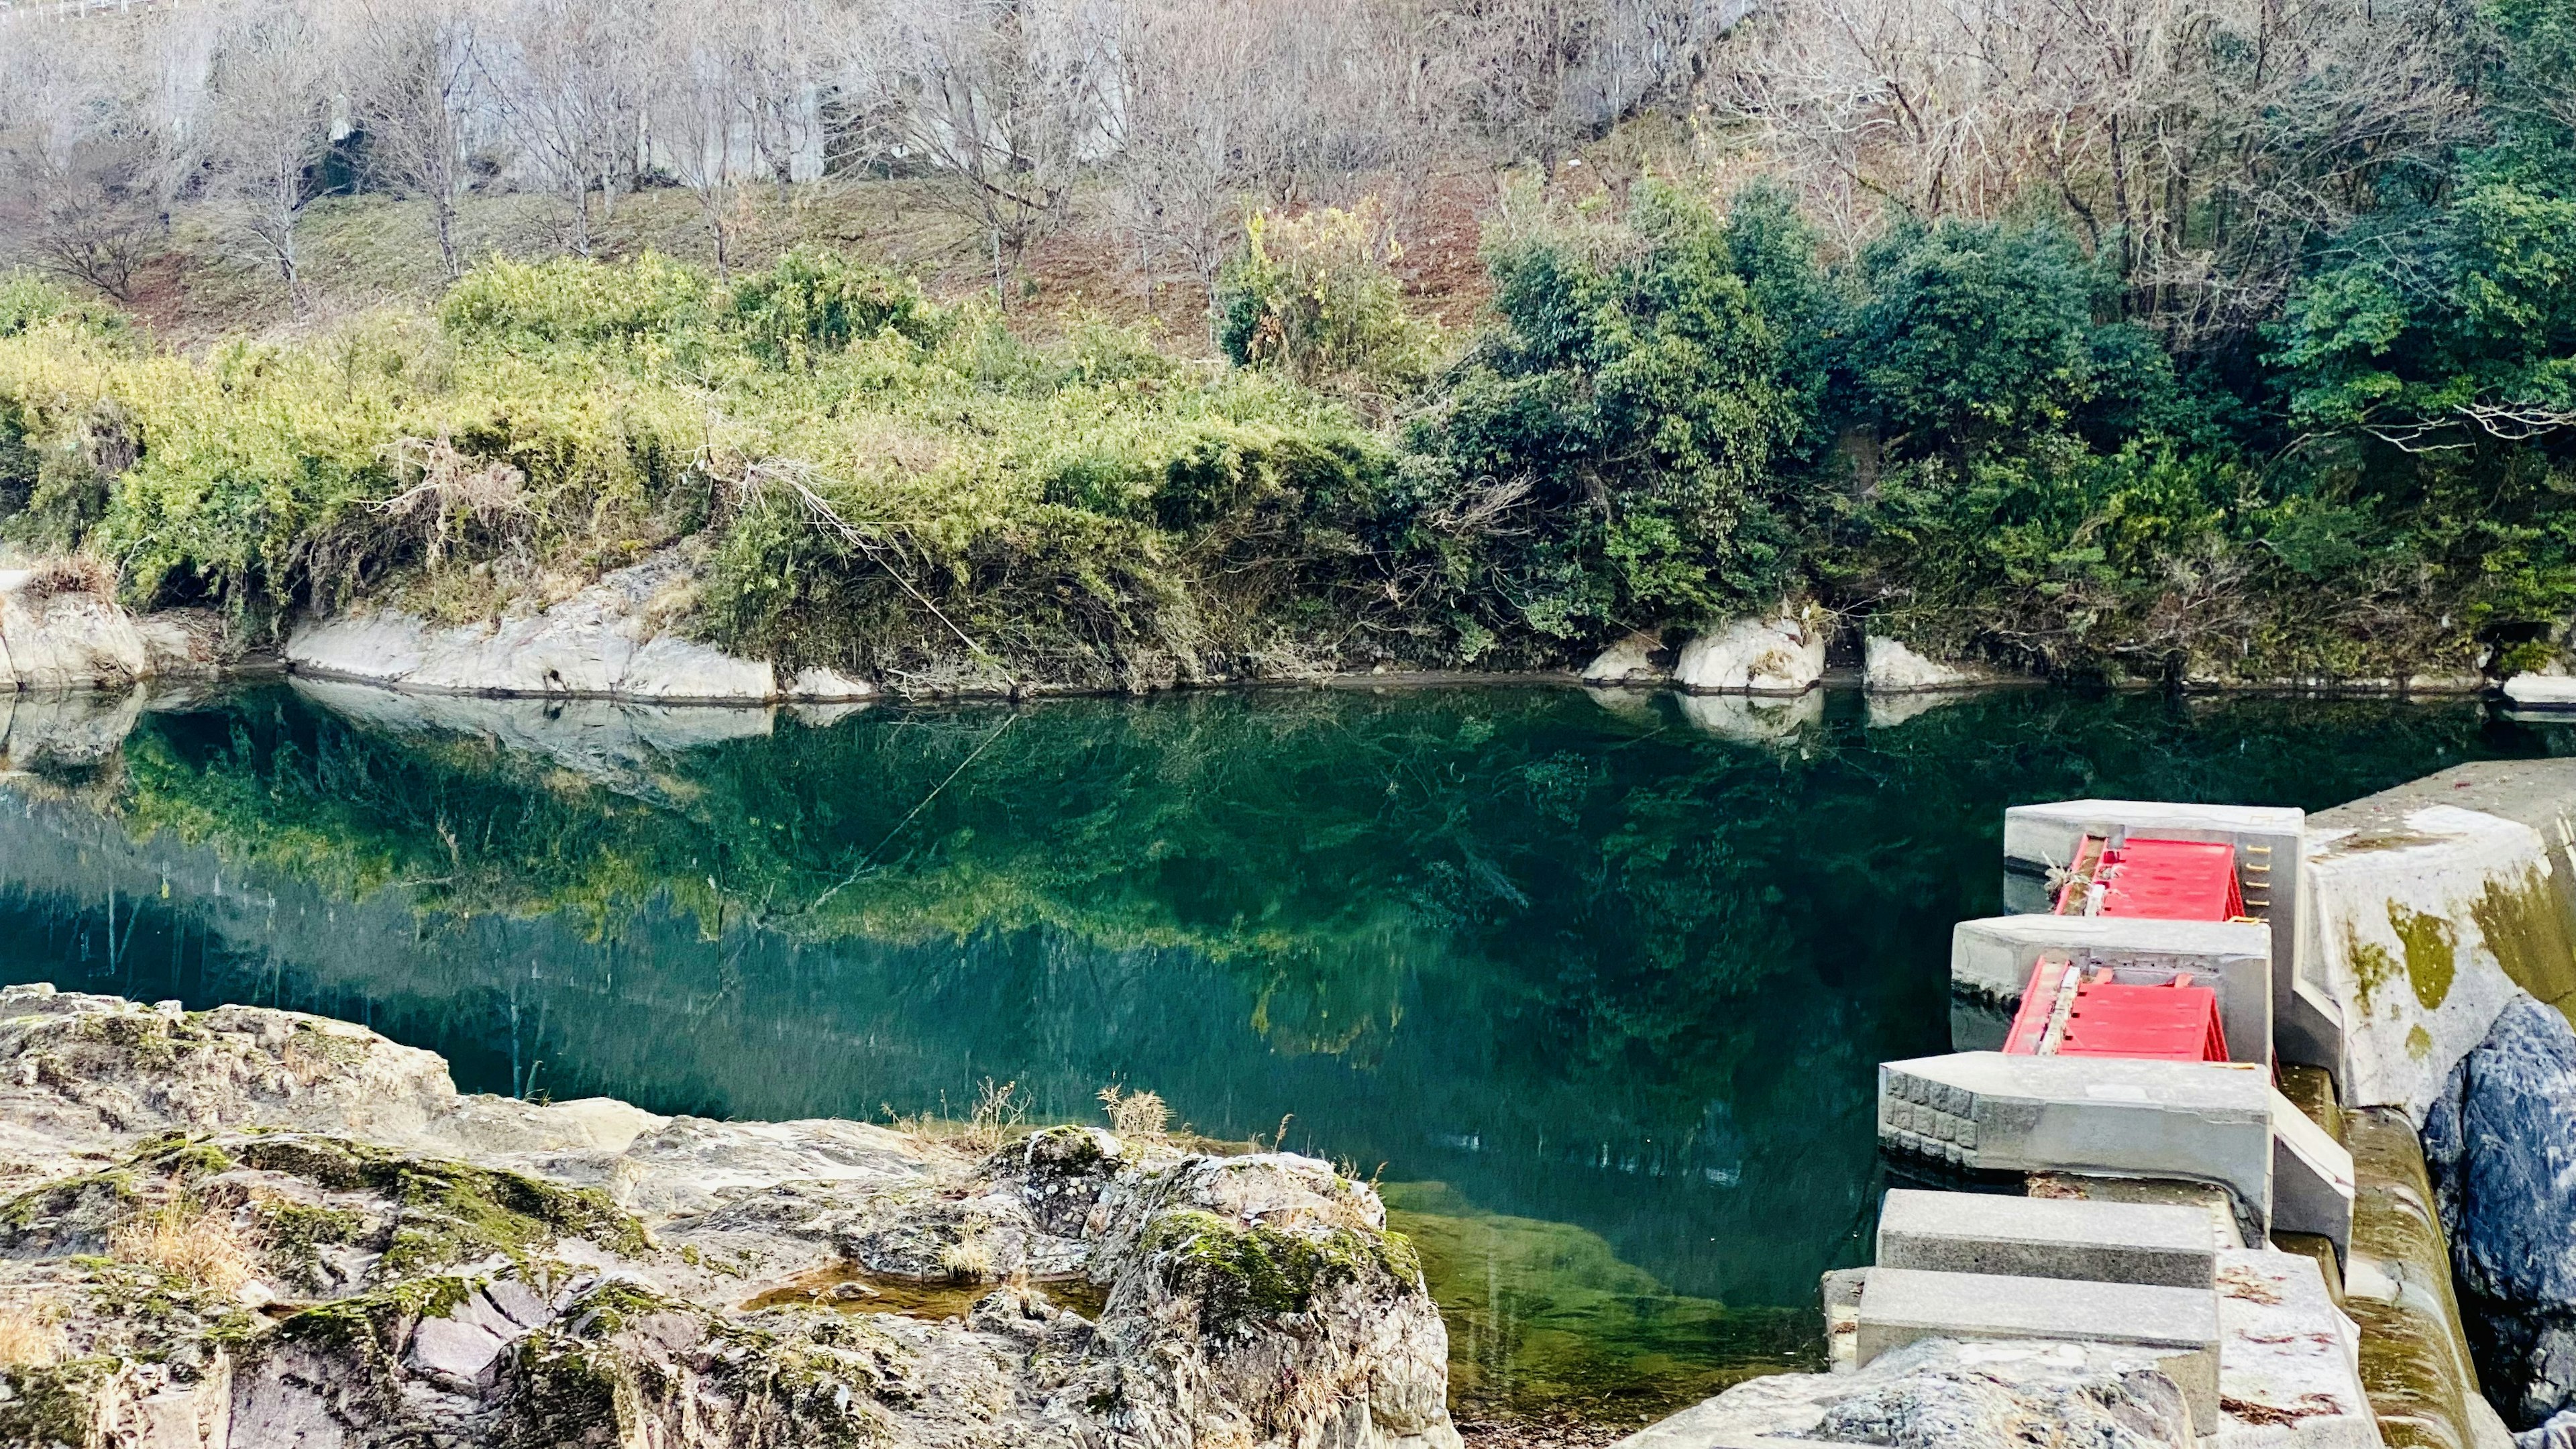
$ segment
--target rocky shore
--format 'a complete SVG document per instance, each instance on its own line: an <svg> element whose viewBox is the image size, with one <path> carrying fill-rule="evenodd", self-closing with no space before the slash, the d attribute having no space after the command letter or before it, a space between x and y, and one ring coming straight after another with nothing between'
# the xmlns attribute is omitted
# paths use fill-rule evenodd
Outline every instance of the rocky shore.
<svg viewBox="0 0 2576 1449"><path fill-rule="evenodd" d="M1158 1137L1077 1127L939 1138L846 1121L735 1123L660 1117L610 1099L544 1104L458 1093L441 1059L340 1021L239 1005L195 1013L37 987L0 993L0 1443L73 1449L271 1449L276 1446L800 1445L1332 1446L1349 1449L1448 1449L1460 1442L1446 1409L1446 1335L1415 1260L1371 1189L1303 1156L1188 1153Z"/></svg>

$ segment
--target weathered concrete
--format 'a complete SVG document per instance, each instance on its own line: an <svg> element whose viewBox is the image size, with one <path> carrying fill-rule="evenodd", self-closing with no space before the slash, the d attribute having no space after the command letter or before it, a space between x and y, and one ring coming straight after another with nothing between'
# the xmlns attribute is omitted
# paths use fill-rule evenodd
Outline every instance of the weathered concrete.
<svg viewBox="0 0 2576 1449"><path fill-rule="evenodd" d="M2221 1253L2217 1285L2220 1344L2219 1391L2228 1422L2239 1426L2223 1438L2227 1446L2292 1445L2302 1449L2377 1449L2383 1439L2358 1370L2358 1331L2336 1307L2317 1262L2295 1254L2257 1249Z"/></svg>
<svg viewBox="0 0 2576 1449"><path fill-rule="evenodd" d="M2153 1286L2210 1288L2216 1276L2217 1252L2206 1216L2193 1208L1894 1189L1883 1200L1876 1241L1877 1266L1942 1272L2114 1282Z"/></svg>
<svg viewBox="0 0 2576 1449"><path fill-rule="evenodd" d="M1882 1354L1867 1368L1851 1374L1769 1376L1752 1379L1620 1442L1619 1449L1772 1449L1805 1444L1882 1444L1924 1449L2030 1449L2034 1428L2052 1435L2038 1442L2096 1449L2203 1449L2189 1406L2162 1366L2171 1355L2159 1351L2064 1342L1927 1340Z"/></svg>
<svg viewBox="0 0 2576 1449"><path fill-rule="evenodd" d="M2122 830L2149 838L2228 842L2235 846L2249 914L2266 922L2272 932L2272 961L2295 962L2306 887L2299 867L2306 824L2304 813L2296 809L2105 800L2080 800L2014 807L2006 811L2004 851L2008 890L2016 886L2023 901L2036 874L2069 864L2082 836ZM2306 1061L2304 1014L2294 996L2292 971L2273 972L2275 1053L2285 1060Z"/></svg>
<svg viewBox="0 0 2576 1449"><path fill-rule="evenodd" d="M2101 960L2138 979L2185 969L2213 977L2232 1060L2269 1063L2272 1032L2271 934L2262 924L2025 914L1962 921L1952 931L1951 978L1954 992L2008 1009L2017 1005L2033 968L2043 955L2056 954Z"/></svg>
<svg viewBox="0 0 2576 1449"><path fill-rule="evenodd" d="M2276 1089L2271 1095L2274 1152L2272 1231L2309 1234L2330 1240L2339 1258L2350 1252L2355 1190L2355 1167L2350 1152Z"/></svg>
<svg viewBox="0 0 2576 1449"><path fill-rule="evenodd" d="M1873 1269L1860 1301L1856 1360L1863 1371L1883 1353L1926 1339L2069 1340L2160 1352L2159 1366L2182 1391L2196 1422L2216 1423L2219 1410L2219 1328L2217 1294L2209 1289L1933 1272L1884 1267Z"/></svg>
<svg viewBox="0 0 2576 1449"><path fill-rule="evenodd" d="M2262 1070L2245 1066L2121 1059L2018 1056L1979 1052L1887 1063L1880 1067L1879 1131L1882 1144L1975 1170L2061 1171L2175 1178L2220 1184L2230 1190L2250 1238L2259 1241L2271 1228L2273 1164L2272 1093Z"/></svg>
<svg viewBox="0 0 2576 1449"><path fill-rule="evenodd" d="M1820 682L1825 669L1830 619L1817 607L1785 604L1771 616L1737 620L1693 638L1682 648L1672 681L1685 690L1712 693L1802 694Z"/></svg>

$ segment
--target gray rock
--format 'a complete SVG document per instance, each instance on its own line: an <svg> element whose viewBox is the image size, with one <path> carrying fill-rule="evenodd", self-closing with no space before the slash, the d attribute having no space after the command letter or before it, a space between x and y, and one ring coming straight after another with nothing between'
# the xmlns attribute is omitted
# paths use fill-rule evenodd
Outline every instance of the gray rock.
<svg viewBox="0 0 2576 1449"><path fill-rule="evenodd" d="M2440 1216L2450 1242L2469 1337L2483 1386L2510 1425L2529 1428L2576 1404L2576 1196L2566 1186L2576 1179L2576 1030L2556 1011L2526 997L2508 1005L2482 1042L2462 1059L2426 1118L2422 1137Z"/></svg>
<svg viewBox="0 0 2576 1449"><path fill-rule="evenodd" d="M1622 1441L1619 1449L1772 1449L1795 1444L1870 1444L1915 1449L2025 1449L2033 1443L2099 1449L2194 1449L2193 1422L2182 1392L2161 1369L2158 1355L2091 1344L2001 1341L1970 1343L1935 1339L1885 1353L1854 1374L1779 1375L1751 1380Z"/></svg>

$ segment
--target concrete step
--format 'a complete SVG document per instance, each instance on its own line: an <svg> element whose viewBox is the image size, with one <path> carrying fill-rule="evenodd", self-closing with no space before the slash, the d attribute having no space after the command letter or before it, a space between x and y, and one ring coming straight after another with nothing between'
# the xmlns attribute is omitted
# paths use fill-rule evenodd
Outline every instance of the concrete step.
<svg viewBox="0 0 2576 1449"><path fill-rule="evenodd" d="M2207 1289L2214 1283L2218 1249L2207 1213L2188 1207L1896 1189L1887 1192L1879 1221L1876 1263L1883 1268Z"/></svg>
<svg viewBox="0 0 2576 1449"><path fill-rule="evenodd" d="M1882 1353L1925 1339L2076 1341L2132 1348L2155 1353L2159 1367L2181 1389L2196 1424L2219 1423L2220 1333L2218 1295L2211 1289L1926 1271L1882 1266L1871 1270L1859 1304L1855 1357L1862 1369Z"/></svg>

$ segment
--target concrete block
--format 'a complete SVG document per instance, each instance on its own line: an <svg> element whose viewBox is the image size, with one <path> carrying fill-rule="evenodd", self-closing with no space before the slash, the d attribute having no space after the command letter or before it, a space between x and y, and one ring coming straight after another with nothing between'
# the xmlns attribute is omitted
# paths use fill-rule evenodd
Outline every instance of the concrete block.
<svg viewBox="0 0 2576 1449"><path fill-rule="evenodd" d="M2335 1306L2317 1261L2295 1254L2258 1249L2222 1252L2218 1267L2219 1391L2227 1419L2218 1432L2228 1447L2278 1444L2303 1449L2378 1449L2382 1442L2378 1422L2358 1372L2358 1330Z"/></svg>
<svg viewBox="0 0 2576 1449"><path fill-rule="evenodd" d="M2254 1066L2121 1059L2018 1056L1978 1051L1881 1064L1877 1124L1882 1145L1974 1170L2083 1173L2174 1178L2227 1187L2253 1241L2269 1233L2273 1150L2269 1074Z"/></svg>
<svg viewBox="0 0 2576 1449"><path fill-rule="evenodd" d="M2317 924L2303 942L2296 983L2316 997L2338 1027L2336 1058L2318 1063L2336 1070L2349 1104L2399 1106L2417 1120L2459 1059L2481 1039L2518 988L2566 1012L2576 1012L2576 759L2483 762L2459 766L2313 816L2306 871Z"/></svg>
<svg viewBox="0 0 2576 1449"><path fill-rule="evenodd" d="M1879 1266L1943 1272L2206 1288L2213 1284L2217 1250L2207 1217L2194 1208L1896 1189L1886 1193L1877 1231L1876 1261Z"/></svg>
<svg viewBox="0 0 2576 1449"><path fill-rule="evenodd" d="M2248 889L2248 912L2271 927L2273 962L2296 961L2304 897L2303 856L2306 816L2294 808L2198 805L2172 802L2082 800L2014 807L2006 811L2004 851L2008 885L2014 876L2027 877L2070 862L2082 836L2120 830L2151 838L2230 842L2237 850L2240 872L2248 881L2269 881L2269 892ZM2273 973L2275 1020L2289 1013L2290 971Z"/></svg>
<svg viewBox="0 0 2576 1449"><path fill-rule="evenodd" d="M2272 1231L2313 1234L2333 1241L2338 1261L2350 1253L2355 1186L2354 1163L2351 1154L2289 1099L2274 1089L2271 1095L2274 1144Z"/></svg>
<svg viewBox="0 0 2576 1449"><path fill-rule="evenodd" d="M2232 1060L2268 1064L2273 1033L2272 953L2269 927L2255 924L2039 914L1965 920L1954 927L1951 968L1954 993L2016 1006L2033 968L2043 955L2099 960L2113 965L2117 979L2163 979L2180 969L2207 976L2216 990Z"/></svg>
<svg viewBox="0 0 2576 1449"><path fill-rule="evenodd" d="M1925 1339L2074 1341L2157 1350L2167 1355L2159 1365L2182 1390L2195 1423L2216 1423L2219 1410L2219 1295L2206 1289L1919 1271L1881 1266L1872 1272L1860 1306L1855 1355L1862 1369L1882 1353Z"/></svg>

